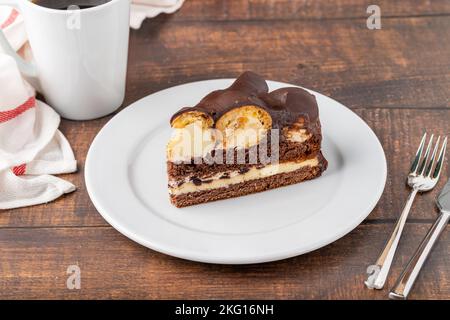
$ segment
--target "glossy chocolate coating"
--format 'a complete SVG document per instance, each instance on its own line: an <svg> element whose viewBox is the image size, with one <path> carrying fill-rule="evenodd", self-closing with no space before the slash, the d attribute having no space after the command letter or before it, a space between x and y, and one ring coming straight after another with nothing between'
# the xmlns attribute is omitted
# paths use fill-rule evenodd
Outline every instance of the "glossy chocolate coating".
<svg viewBox="0 0 450 320"><path fill-rule="evenodd" d="M268 112L272 118L272 128L281 128L289 126L297 122L300 117L303 118L305 127L310 123L314 123L318 118L318 109L316 100L314 96L303 89L294 87L288 87L275 90L269 93L266 81L260 76L255 73L247 71L240 75L232 85L226 89L213 91L202 99L198 104L192 107L183 108L172 116L171 122L181 114L191 111L196 111L204 113L212 117L215 123L222 115L231 110L243 106L257 106L262 108Z"/></svg>

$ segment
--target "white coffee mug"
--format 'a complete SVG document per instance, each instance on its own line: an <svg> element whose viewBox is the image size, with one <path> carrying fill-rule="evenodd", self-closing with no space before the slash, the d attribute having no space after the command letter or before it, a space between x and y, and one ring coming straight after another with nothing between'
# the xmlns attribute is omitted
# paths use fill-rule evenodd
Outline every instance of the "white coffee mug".
<svg viewBox="0 0 450 320"><path fill-rule="evenodd" d="M129 20L130 0L112 0L100 5L84 9L62 10L52 9L40 6L28 0L0 0L0 4L6 4L16 6L23 16L34 60L31 64L21 59L11 47L0 29L0 45L4 51L14 57L22 73L45 97L47 102L64 118L75 120L85 120L98 118L106 115L116 110L122 103L124 98L126 77L129 33Z"/></svg>

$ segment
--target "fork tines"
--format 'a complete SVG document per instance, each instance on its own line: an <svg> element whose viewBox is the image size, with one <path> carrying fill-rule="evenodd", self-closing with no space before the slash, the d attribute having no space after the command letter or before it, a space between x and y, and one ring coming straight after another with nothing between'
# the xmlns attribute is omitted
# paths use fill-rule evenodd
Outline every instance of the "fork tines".
<svg viewBox="0 0 450 320"><path fill-rule="evenodd" d="M411 168L410 172L415 175L427 177L432 179L436 179L439 177L442 167L448 139L449 138L445 137L439 152L439 155L438 153L441 136L438 136L436 143L434 145L433 152L431 153L433 143L434 135L432 134L427 145L424 156L422 156L424 149L427 136L427 132L423 136L415 157L413 162ZM437 153L438 157L436 158Z"/></svg>

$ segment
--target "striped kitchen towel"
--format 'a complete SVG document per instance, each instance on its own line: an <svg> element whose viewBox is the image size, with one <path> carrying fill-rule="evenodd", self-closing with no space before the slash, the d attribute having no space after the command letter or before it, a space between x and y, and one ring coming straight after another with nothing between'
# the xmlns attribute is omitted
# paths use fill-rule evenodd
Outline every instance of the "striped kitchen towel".
<svg viewBox="0 0 450 320"><path fill-rule="evenodd" d="M178 10L183 4L184 0L132 0L130 11L130 27L134 29L139 29L143 21L147 18L152 18L162 13L171 14Z"/></svg>
<svg viewBox="0 0 450 320"><path fill-rule="evenodd" d="M60 117L52 108L35 98L35 91L22 77L13 58L5 54L0 54L0 209L16 208L49 202L64 194L75 190L75 186L69 182L51 175L76 171L76 161L69 143L58 129Z"/></svg>

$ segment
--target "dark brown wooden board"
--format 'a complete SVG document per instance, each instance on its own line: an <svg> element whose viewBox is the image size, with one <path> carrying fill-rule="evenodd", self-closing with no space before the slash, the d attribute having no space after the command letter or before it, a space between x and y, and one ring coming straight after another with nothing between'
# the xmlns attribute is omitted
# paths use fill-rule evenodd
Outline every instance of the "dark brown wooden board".
<svg viewBox="0 0 450 320"><path fill-rule="evenodd" d="M128 240L110 227L0 229L0 246L2 250L0 288L2 298L18 298L111 299L127 298L138 299L249 299L385 299L390 288L416 246L427 231L429 224L415 223L408 225L385 290L379 291L367 290L363 284L366 266L372 263L381 249L392 227L392 223L376 223L368 225L362 225L345 237L326 247L306 255L267 264L233 266L204 264L182 260L151 251ZM436 246L411 295L410 299L446 299L450 294L450 282L448 270L450 259L448 252L449 236L444 234L440 243ZM69 265L79 265L81 273L81 290L69 290L66 286L67 276L66 271Z"/></svg>
<svg viewBox="0 0 450 320"><path fill-rule="evenodd" d="M385 190L378 205L360 227L331 245L306 255L262 265L232 266L210 265L186 261L164 255L135 244L110 227L97 212L88 197L84 183L84 163L89 146L98 131L111 117L81 122L62 120L61 129L71 143L79 163L79 173L62 176L78 186L77 191L48 204L0 212L0 298L62 298L66 299L131 298L205 298L368 299L386 299L388 290L437 215L434 199L450 173L447 159L441 180L435 190L419 196L415 203L385 291L369 291L363 285L366 266L374 262L388 236L409 192L405 180L412 156L424 131L445 135L450 135L450 2L446 0L376 1L382 11L382 30L366 29L366 8L372 2L355 0L328 1L324 0L236 0L230 1L188 0L176 15L164 15L145 21L141 29L131 31L126 97L124 107L153 92L187 82L215 78L234 77L244 70L253 70L270 79L301 85L319 91L345 104L365 120L378 136L385 151L388 165L388 177ZM449 237L446 229L411 294L411 299L450 299L450 284ZM82 290L66 289L66 268L72 264L79 264L82 274Z"/></svg>
<svg viewBox="0 0 450 320"><path fill-rule="evenodd" d="M372 1L354 0L335 1L325 0L233 0L229 1L213 0L188 0L178 14L167 17L173 21L201 21L210 20L214 21L221 20L231 21L236 20L278 20L301 19L346 19L358 17L368 17L366 11L369 5L375 4L379 6L383 17L443 15L450 15L450 5L448 1L444 0L434 0L430 1L416 0L403 0L399 1L385 0Z"/></svg>
<svg viewBox="0 0 450 320"><path fill-rule="evenodd" d="M367 30L365 19L322 21L303 21L299 20L267 22L254 21L222 22L194 22L172 23L159 19L146 21L140 31L132 31L130 45L134 48L131 52L128 79L127 104L155 91L181 83L212 78L234 77L245 70L253 70L270 79L302 85L329 95L353 108L369 107L392 108L450 108L450 66L448 62L450 55L450 17L436 17L398 18L384 20L382 30Z"/></svg>

